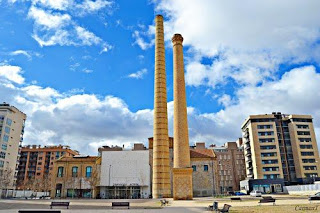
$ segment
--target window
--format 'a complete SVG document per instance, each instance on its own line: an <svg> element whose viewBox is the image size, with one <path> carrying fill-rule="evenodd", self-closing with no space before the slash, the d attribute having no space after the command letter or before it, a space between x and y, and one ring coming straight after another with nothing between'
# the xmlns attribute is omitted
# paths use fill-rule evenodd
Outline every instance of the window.
<svg viewBox="0 0 320 213"><path fill-rule="evenodd" d="M299 141L302 142L311 142L311 138L299 138Z"/></svg>
<svg viewBox="0 0 320 213"><path fill-rule="evenodd" d="M8 118L7 117L7 121L6 122L8 126L11 126L12 122L12 120Z"/></svg>
<svg viewBox="0 0 320 213"><path fill-rule="evenodd" d="M312 149L313 148L312 145L300 145L300 149Z"/></svg>
<svg viewBox="0 0 320 213"><path fill-rule="evenodd" d="M6 126L5 129L5 133L10 134L10 128Z"/></svg>
<svg viewBox="0 0 320 213"><path fill-rule="evenodd" d="M92 173L92 167L91 166L87 166L86 169L86 177L91 177Z"/></svg>
<svg viewBox="0 0 320 213"><path fill-rule="evenodd" d="M262 164L277 164L278 162L278 160L262 160Z"/></svg>
<svg viewBox="0 0 320 213"><path fill-rule="evenodd" d="M195 173L196 169L196 165L192 165L193 170Z"/></svg>
<svg viewBox="0 0 320 213"><path fill-rule="evenodd" d="M37 170L41 170L41 167L37 167Z"/></svg>
<svg viewBox="0 0 320 213"><path fill-rule="evenodd" d="M308 131L297 131L297 134L300 135L310 135L310 132Z"/></svg>
<svg viewBox="0 0 320 213"><path fill-rule="evenodd" d="M6 142L8 142L9 138L9 136L8 135L4 135L3 137L3 141Z"/></svg>
<svg viewBox="0 0 320 213"><path fill-rule="evenodd" d="M2 148L3 150L7 150L7 144L2 144Z"/></svg>
<svg viewBox="0 0 320 213"><path fill-rule="evenodd" d="M208 165L204 165L204 171L208 171Z"/></svg>
<svg viewBox="0 0 320 213"><path fill-rule="evenodd" d="M296 124L297 128L302 129L309 129L309 126L307 125L297 125Z"/></svg>
<svg viewBox="0 0 320 213"><path fill-rule="evenodd" d="M259 138L259 142L262 143L270 142L274 142L276 140L273 138Z"/></svg>
<svg viewBox="0 0 320 213"><path fill-rule="evenodd" d="M302 167L306 170L317 170L317 167L315 166L304 166Z"/></svg>
<svg viewBox="0 0 320 213"><path fill-rule="evenodd" d="M0 167L3 167L4 165L4 161L0 160Z"/></svg>
<svg viewBox="0 0 320 213"><path fill-rule="evenodd" d="M302 162L305 163L315 163L315 159L302 159Z"/></svg>
<svg viewBox="0 0 320 213"><path fill-rule="evenodd" d="M77 172L78 174L78 167L72 167L72 177L77 177L78 176Z"/></svg>
<svg viewBox="0 0 320 213"><path fill-rule="evenodd" d="M42 162L38 162L38 165L42 165Z"/></svg>
<svg viewBox="0 0 320 213"><path fill-rule="evenodd" d="M266 150L272 149L276 149L276 146L275 145L272 145L268 146L260 146L260 149L264 150L268 149Z"/></svg>
<svg viewBox="0 0 320 213"><path fill-rule="evenodd" d="M271 174L269 175L264 175L264 179L275 179L280 177L280 175L278 174Z"/></svg>
<svg viewBox="0 0 320 213"><path fill-rule="evenodd" d="M305 173L305 176L310 178L314 177L318 177L318 174L316 173Z"/></svg>
<svg viewBox="0 0 320 213"><path fill-rule="evenodd" d="M314 156L314 152L301 152L301 156Z"/></svg>
<svg viewBox="0 0 320 213"><path fill-rule="evenodd" d="M272 152L270 153L261 153L261 157L272 157L277 156L277 153L276 152Z"/></svg>
<svg viewBox="0 0 320 213"><path fill-rule="evenodd" d="M63 169L65 168L61 167L58 167L58 170L57 177L63 177Z"/></svg>
<svg viewBox="0 0 320 213"><path fill-rule="evenodd" d="M1 158L5 159L6 153L4 152L0 152L0 158Z"/></svg>
<svg viewBox="0 0 320 213"><path fill-rule="evenodd" d="M311 124L312 120L313 119L308 119L298 118L293 118L292 120L295 122L310 122Z"/></svg>
<svg viewBox="0 0 320 213"><path fill-rule="evenodd" d="M263 170L264 172L269 171L279 171L279 167L263 167Z"/></svg>
<svg viewBox="0 0 320 213"><path fill-rule="evenodd" d="M44 158L40 157L39 156L39 160L42 160Z"/></svg>
<svg viewBox="0 0 320 213"><path fill-rule="evenodd" d="M258 125L258 127L257 125L258 129L270 129L274 126L272 125Z"/></svg>
<svg viewBox="0 0 320 213"><path fill-rule="evenodd" d="M268 131L264 132L258 132L258 135L261 136L265 136L274 135L274 132L272 131Z"/></svg>

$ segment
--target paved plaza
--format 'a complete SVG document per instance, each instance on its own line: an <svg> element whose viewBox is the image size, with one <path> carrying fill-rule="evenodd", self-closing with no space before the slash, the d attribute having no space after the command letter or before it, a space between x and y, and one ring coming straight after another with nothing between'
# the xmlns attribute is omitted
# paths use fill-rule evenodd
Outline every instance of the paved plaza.
<svg viewBox="0 0 320 213"><path fill-rule="evenodd" d="M130 209L123 208L111 209L111 202L120 200L101 200L77 199L68 200L70 204L69 210L64 207L54 207L54 209L59 209L63 213L73 213L80 212L78 213L91 212L97 213L110 212L148 212L152 213L159 212L170 212L174 213L191 212L211 212L206 209L207 205L212 205L213 201L219 202L219 209L226 203L232 205L230 212L280 212L318 212L320 209L320 202L309 202L306 196L277 195L272 197L277 198L275 207L271 204L264 204L260 207L258 203L259 198L254 198L247 196L243 196L241 201L235 201L231 202L229 198L214 198L210 197L206 198L196 198L191 201L174 201L169 198L169 206L161 207L159 200L150 199L130 200L121 200L122 201L130 201ZM44 209L48 210L52 200L0 200L0 212L13 213L17 213L19 209L33 209L37 210ZM60 201L66 201L65 199Z"/></svg>

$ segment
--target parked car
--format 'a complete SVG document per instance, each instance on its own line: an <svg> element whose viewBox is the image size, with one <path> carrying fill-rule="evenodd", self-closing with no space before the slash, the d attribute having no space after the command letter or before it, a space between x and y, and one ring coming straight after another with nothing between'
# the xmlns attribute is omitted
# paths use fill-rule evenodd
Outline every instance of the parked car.
<svg viewBox="0 0 320 213"><path fill-rule="evenodd" d="M261 197L262 195L261 191L255 190L254 190L250 192L250 195L254 197Z"/></svg>
<svg viewBox="0 0 320 213"><path fill-rule="evenodd" d="M309 196L309 198L319 198L320 200L320 192L318 192L314 195Z"/></svg>
<svg viewBox="0 0 320 213"><path fill-rule="evenodd" d="M235 195L234 191L228 191L227 194L232 196Z"/></svg>
<svg viewBox="0 0 320 213"><path fill-rule="evenodd" d="M248 194L238 191L234 193L234 195L239 196L247 195Z"/></svg>

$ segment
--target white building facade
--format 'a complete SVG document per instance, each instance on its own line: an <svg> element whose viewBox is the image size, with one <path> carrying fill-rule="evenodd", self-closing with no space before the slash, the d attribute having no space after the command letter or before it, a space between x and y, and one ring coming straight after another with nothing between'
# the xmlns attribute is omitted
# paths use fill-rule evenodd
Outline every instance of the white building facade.
<svg viewBox="0 0 320 213"><path fill-rule="evenodd" d="M150 175L149 154L148 150L123 150L119 151L101 151L101 155L102 159L101 164L100 189L100 197L107 199L128 199L149 198L150 194Z"/></svg>

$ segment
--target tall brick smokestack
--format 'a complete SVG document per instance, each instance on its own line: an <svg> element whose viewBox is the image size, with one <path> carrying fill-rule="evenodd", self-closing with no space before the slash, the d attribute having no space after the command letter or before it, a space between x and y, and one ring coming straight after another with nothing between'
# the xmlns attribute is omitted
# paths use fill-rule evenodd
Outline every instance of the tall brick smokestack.
<svg viewBox="0 0 320 213"><path fill-rule="evenodd" d="M163 18L161 15L157 15L155 19L156 28L155 29L155 73L154 96L154 121L153 144L153 169L152 188L152 192L153 198L164 198L171 197L170 169L169 152L168 127L167 104L166 80L165 59L164 33L163 22Z"/></svg>
<svg viewBox="0 0 320 213"><path fill-rule="evenodd" d="M192 169L190 166L190 160L189 141L188 130L187 111L186 96L185 81L184 72L183 49L183 37L179 34L175 34L172 39L173 49L173 55L174 93L174 154L173 177L173 198L176 200L188 200L193 198L192 179Z"/></svg>

